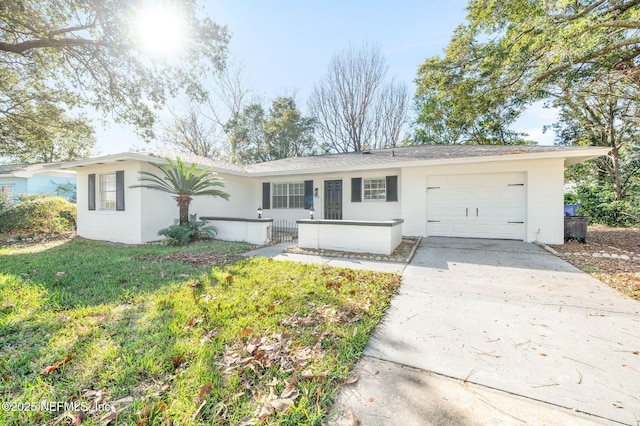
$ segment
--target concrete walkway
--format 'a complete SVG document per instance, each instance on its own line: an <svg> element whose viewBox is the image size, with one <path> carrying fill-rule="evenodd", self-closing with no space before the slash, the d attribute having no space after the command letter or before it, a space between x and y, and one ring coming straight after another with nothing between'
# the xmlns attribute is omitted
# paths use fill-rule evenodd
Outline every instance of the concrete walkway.
<svg viewBox="0 0 640 426"><path fill-rule="evenodd" d="M410 265L345 260L282 253L283 246L270 246L248 254L346 267L403 272L403 284L353 372L360 377L358 381L343 388L336 402L332 419L332 424L349 425L357 418L362 425L564 425L617 424L640 425L640 303L627 298L535 245L513 241L442 238L428 238L423 241Z"/></svg>

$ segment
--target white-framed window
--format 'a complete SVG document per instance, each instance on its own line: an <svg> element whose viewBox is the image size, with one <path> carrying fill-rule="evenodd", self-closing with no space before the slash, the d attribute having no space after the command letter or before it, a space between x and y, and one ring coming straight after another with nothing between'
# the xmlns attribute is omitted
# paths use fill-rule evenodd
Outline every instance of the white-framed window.
<svg viewBox="0 0 640 426"><path fill-rule="evenodd" d="M286 182L282 183L272 183L272 208L277 209L300 209L304 208L304 182Z"/></svg>
<svg viewBox="0 0 640 426"><path fill-rule="evenodd" d="M383 178L363 178L363 192L365 201L386 201L386 180L383 176Z"/></svg>
<svg viewBox="0 0 640 426"><path fill-rule="evenodd" d="M13 201L14 197L14 189L13 185L1 185L0 188L0 196L1 194L4 198L5 197L11 201Z"/></svg>
<svg viewBox="0 0 640 426"><path fill-rule="evenodd" d="M116 173L100 174L99 177L99 190L100 210L116 210Z"/></svg>

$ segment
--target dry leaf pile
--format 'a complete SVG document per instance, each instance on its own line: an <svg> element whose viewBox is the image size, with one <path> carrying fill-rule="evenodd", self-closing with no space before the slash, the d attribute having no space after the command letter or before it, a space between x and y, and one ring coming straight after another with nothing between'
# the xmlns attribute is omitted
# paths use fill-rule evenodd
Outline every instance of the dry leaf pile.
<svg viewBox="0 0 640 426"><path fill-rule="evenodd" d="M601 225L588 226L586 241L582 243L575 241L567 241L564 245L552 246L565 260L580 269L589 273L602 282L630 297L640 300L640 261L636 260L640 255L640 228L613 228ZM616 255L619 257L603 257L603 253L610 255ZM620 258L624 255L629 259Z"/></svg>

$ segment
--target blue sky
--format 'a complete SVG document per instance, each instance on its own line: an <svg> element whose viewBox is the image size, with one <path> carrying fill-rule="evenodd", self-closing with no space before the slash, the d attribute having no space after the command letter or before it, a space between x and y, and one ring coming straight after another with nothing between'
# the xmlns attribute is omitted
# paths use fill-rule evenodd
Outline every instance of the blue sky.
<svg viewBox="0 0 640 426"><path fill-rule="evenodd" d="M229 51L243 62L248 81L257 94L267 101L278 95L295 94L299 105L304 111L307 98L314 84L321 79L332 56L352 43L356 45L366 42L377 44L385 55L389 66L388 76L407 82L412 93L416 87L413 82L418 67L428 57L441 54L448 43L454 28L464 21L466 0L437 0L355 1L313 0L309 1L277 0L266 1L208 0L202 9L216 22L227 25L232 34ZM147 145L136 137L132 130L124 126L113 125L105 129L98 129L98 149L102 155L127 151L133 146L155 148L154 144ZM542 126L553 123L554 113L536 104L517 124L517 130L528 132L531 138L545 144L553 144L553 133L542 134Z"/></svg>

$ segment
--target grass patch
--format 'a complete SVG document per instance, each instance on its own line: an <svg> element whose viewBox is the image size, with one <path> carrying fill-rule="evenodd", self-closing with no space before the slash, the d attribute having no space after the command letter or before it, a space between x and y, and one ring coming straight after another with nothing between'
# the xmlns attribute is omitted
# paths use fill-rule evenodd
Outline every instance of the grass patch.
<svg viewBox="0 0 640 426"><path fill-rule="evenodd" d="M40 249L23 245L0 248L0 402L9 402L17 409L21 404L43 401L68 403L46 410L0 410L0 425L71 423L75 417L83 420L82 424L104 424L113 417L113 424L235 424L268 422L272 424L322 424L338 388L356 362L401 280L398 274L346 270L259 258L242 260L210 267L205 259L223 262L250 246L213 241L177 248L162 246L122 246L76 239Z"/></svg>

